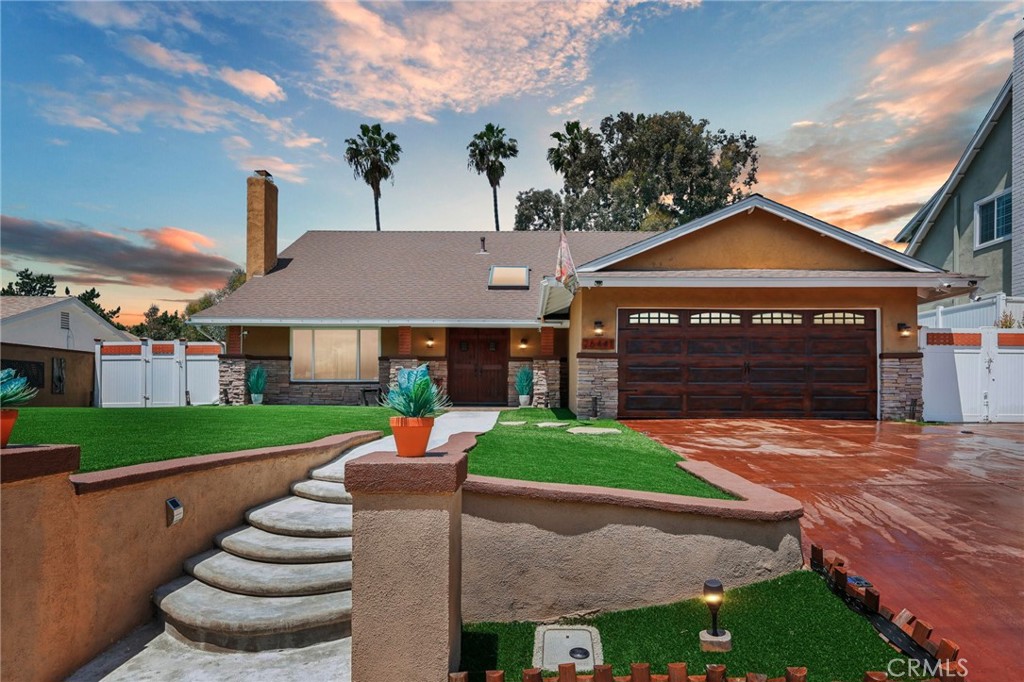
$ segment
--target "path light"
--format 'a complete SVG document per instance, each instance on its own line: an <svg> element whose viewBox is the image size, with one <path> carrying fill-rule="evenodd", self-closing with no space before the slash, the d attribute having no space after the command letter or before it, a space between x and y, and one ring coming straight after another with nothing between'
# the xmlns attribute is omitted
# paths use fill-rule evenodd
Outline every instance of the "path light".
<svg viewBox="0 0 1024 682"><path fill-rule="evenodd" d="M719 579L708 579L703 585L703 599L707 605L711 615L711 629L700 632L701 651L723 652L732 650L731 634L726 630L718 630L718 613L724 599L724 587Z"/></svg>

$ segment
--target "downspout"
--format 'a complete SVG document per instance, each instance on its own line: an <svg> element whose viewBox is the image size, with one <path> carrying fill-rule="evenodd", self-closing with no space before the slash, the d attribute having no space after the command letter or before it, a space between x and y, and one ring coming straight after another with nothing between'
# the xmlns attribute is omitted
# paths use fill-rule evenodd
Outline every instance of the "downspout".
<svg viewBox="0 0 1024 682"><path fill-rule="evenodd" d="M952 234L952 270L955 274L960 272L959 244L960 240L960 196L959 192L954 197L954 206L953 210L954 218Z"/></svg>

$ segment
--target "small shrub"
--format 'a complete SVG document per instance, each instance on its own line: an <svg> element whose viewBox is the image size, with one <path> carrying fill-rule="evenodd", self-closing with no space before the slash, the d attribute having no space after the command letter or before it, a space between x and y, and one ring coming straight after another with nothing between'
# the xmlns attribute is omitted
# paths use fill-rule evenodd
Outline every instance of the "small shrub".
<svg viewBox="0 0 1024 682"><path fill-rule="evenodd" d="M28 378L19 376L14 369L7 368L0 371L0 408L14 408L25 404L32 400L38 393L37 389L28 385Z"/></svg>
<svg viewBox="0 0 1024 682"><path fill-rule="evenodd" d="M256 365L248 372L246 384L250 394L263 394L265 390L267 378L265 369L262 366Z"/></svg>
<svg viewBox="0 0 1024 682"><path fill-rule="evenodd" d="M524 366L520 368L516 375L515 384L519 396L527 396L532 395L533 389L533 370L529 367Z"/></svg>
<svg viewBox="0 0 1024 682"><path fill-rule="evenodd" d="M1018 321L1011 311L1006 311L996 320L995 327L1005 329L1024 328L1024 320Z"/></svg>
<svg viewBox="0 0 1024 682"><path fill-rule="evenodd" d="M392 408L402 416L416 418L437 416L452 405L449 399L429 377L427 363L411 369L398 368L395 382L389 386L386 394L379 401L383 406Z"/></svg>

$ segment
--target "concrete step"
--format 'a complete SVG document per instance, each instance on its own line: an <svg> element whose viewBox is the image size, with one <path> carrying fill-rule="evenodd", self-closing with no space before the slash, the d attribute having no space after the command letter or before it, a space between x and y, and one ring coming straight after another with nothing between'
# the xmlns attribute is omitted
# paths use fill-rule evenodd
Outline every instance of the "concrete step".
<svg viewBox="0 0 1024 682"><path fill-rule="evenodd" d="M216 542L219 547L239 557L271 563L300 564L343 561L351 559L352 541L351 536L328 538L288 536L269 532L249 526L244 526L222 533L216 537Z"/></svg>
<svg viewBox="0 0 1024 682"><path fill-rule="evenodd" d="M328 503L292 496L256 507L246 513L246 521L253 526L271 533L304 537L337 537L350 536L352 532L352 514L350 505Z"/></svg>
<svg viewBox="0 0 1024 682"><path fill-rule="evenodd" d="M257 651L306 646L350 635L351 593L347 591L326 595L275 597L261 597L236 594L212 587L188 575L158 588L154 594L154 599L167 626L193 642L236 650Z"/></svg>
<svg viewBox="0 0 1024 682"><path fill-rule="evenodd" d="M268 563L246 559L217 549L192 557L183 564L187 572L208 585L237 594L271 597L296 596L334 593L351 588L352 566L350 561L309 564L290 564Z"/></svg>
<svg viewBox="0 0 1024 682"><path fill-rule="evenodd" d="M344 467L345 463L337 460L314 470L310 474L310 479L331 482L344 483Z"/></svg>
<svg viewBox="0 0 1024 682"><path fill-rule="evenodd" d="M352 504L352 498L345 488L343 483L317 480L305 480L294 483L291 490L294 495L309 499L338 504Z"/></svg>

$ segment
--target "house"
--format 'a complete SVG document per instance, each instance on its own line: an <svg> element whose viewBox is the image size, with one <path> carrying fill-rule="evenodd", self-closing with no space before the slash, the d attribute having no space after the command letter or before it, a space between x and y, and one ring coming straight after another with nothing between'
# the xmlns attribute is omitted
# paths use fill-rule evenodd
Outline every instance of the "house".
<svg viewBox="0 0 1024 682"><path fill-rule="evenodd" d="M30 384L39 389L38 396L31 402L32 406L91 406L94 383L94 340L115 341L133 341L136 337L115 327L75 297L19 296L0 296L0 362L3 368L12 368L28 378Z"/></svg>
<svg viewBox="0 0 1024 682"><path fill-rule="evenodd" d="M907 243L905 253L926 262L956 272L967 271L986 277L981 287L973 296L961 296L942 302L942 311L923 314L920 320L933 326L990 326L1005 309L1024 311L1024 206L1014 206L1012 186L1024 183L1024 109L1014 106L1014 93L1024 88L1024 30L1014 37L1015 53L1013 72L1002 87L961 157L946 181L897 235L896 241ZM933 310L939 303L932 301L922 306L922 312Z"/></svg>
<svg viewBox="0 0 1024 682"><path fill-rule="evenodd" d="M266 174L248 178L248 282L221 303L194 316L191 323L228 326L228 349L221 362L222 393L234 404L245 401L244 377L249 367L260 363L269 373L264 402L360 404L401 367L424 361L457 405L516 405L514 377L521 366L534 368L536 404L568 407L584 415L632 417L766 417L905 418L920 407L922 362L913 328L918 304L971 292L977 278L952 274L757 195L679 227L659 234L623 232L571 233L567 239L578 267L580 288L573 296L553 278L560 235L549 232L308 232L277 255L277 187Z"/></svg>

